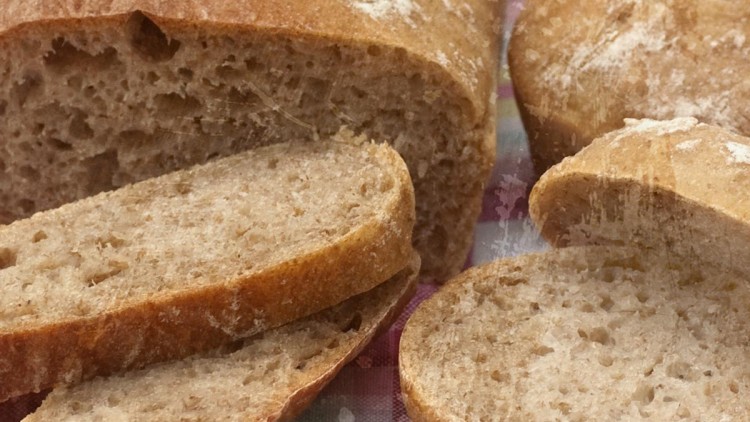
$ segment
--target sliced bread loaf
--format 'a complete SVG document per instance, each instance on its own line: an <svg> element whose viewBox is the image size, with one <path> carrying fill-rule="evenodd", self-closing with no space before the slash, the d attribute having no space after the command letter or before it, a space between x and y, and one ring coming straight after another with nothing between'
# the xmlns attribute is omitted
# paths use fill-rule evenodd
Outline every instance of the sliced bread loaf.
<svg viewBox="0 0 750 422"><path fill-rule="evenodd" d="M397 152L386 146L321 142L277 144L145 181L44 212L0 228L0 399L60 384L65 384L162 360L185 357L319 311L380 284L408 265L412 252L411 235L414 219L413 193L407 169Z"/></svg>
<svg viewBox="0 0 750 422"><path fill-rule="evenodd" d="M750 196L750 138L740 136L720 128L703 124L690 117L663 122L648 120L628 120L626 128L608 134L594 141L591 145L546 173L532 191L530 199L530 213L545 238L557 246L588 244L634 244L646 250L665 252L678 261L710 264L724 269L750 274Z"/></svg>
<svg viewBox="0 0 750 422"><path fill-rule="evenodd" d="M46 399L38 410L24 420L28 422L37 421L217 421L221 420L264 421L289 420L302 411L349 360L353 359L380 331L386 329L408 302L415 288L420 260L415 256L409 267L376 288L319 313L237 343L232 347L179 361L157 365L141 370L107 378L100 378L73 387L56 389Z"/></svg>
<svg viewBox="0 0 750 422"><path fill-rule="evenodd" d="M300 138L329 137L345 126L356 133L391 142L406 160L417 188L418 223L414 242L424 258L426 273L442 278L458 271L466 258L485 183L494 160L495 86L501 6L500 0L443 1L283 0L176 2L160 0L67 0L38 3L21 0L8 0L0 11L0 160L0 214L10 220L112 188L259 145Z"/></svg>
<svg viewBox="0 0 750 422"><path fill-rule="evenodd" d="M413 421L536 421L699 420L722 421L745 420L750 412L747 396L750 389L750 306L750 289L747 282L707 267L700 273L669 266L640 250L599 247L572 247L495 262L460 275L418 308L406 325L400 344L400 375L406 406Z"/></svg>
<svg viewBox="0 0 750 422"><path fill-rule="evenodd" d="M540 173L589 144L595 138L622 127L624 118L672 119L678 117L695 117L702 121L750 136L750 88L746 76L750 71L750 1L696 0L527 0L514 29L509 48L509 64L518 103L529 138L531 152Z"/></svg>

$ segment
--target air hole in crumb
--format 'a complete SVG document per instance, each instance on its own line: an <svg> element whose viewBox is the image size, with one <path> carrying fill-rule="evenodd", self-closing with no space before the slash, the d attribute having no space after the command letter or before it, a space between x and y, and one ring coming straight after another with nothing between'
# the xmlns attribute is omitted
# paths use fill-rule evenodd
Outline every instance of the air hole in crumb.
<svg viewBox="0 0 750 422"><path fill-rule="evenodd" d="M637 299L640 303L644 303L648 301L649 300L649 296L648 293L641 291L640 291L636 293L636 297Z"/></svg>
<svg viewBox="0 0 750 422"><path fill-rule="evenodd" d="M361 327L362 322L362 318L361 314L357 313L356 313L342 329L341 331L343 332L358 331Z"/></svg>
<svg viewBox="0 0 750 422"><path fill-rule="evenodd" d="M76 113L69 126L69 132L72 137L79 139L89 139L93 137L94 133L92 129L86 120L87 116L85 114L78 112L80 113Z"/></svg>
<svg viewBox="0 0 750 422"><path fill-rule="evenodd" d="M703 372L703 375L709 377L713 376L712 375L712 371L711 370L707 370Z"/></svg>
<svg viewBox="0 0 750 422"><path fill-rule="evenodd" d="M655 392L653 387L646 384L644 384L639 386L633 394L631 398L635 401L640 402L645 405L647 405L653 402L655 396Z"/></svg>
<svg viewBox="0 0 750 422"><path fill-rule="evenodd" d="M0 250L0 270L9 268L16 265L17 259L17 252L13 249L2 247Z"/></svg>
<svg viewBox="0 0 750 422"><path fill-rule="evenodd" d="M675 402L676 400L676 399L670 396L666 396L663 398L663 402L667 402L667 403L671 402Z"/></svg>
<svg viewBox="0 0 750 422"><path fill-rule="evenodd" d="M192 80L194 73L191 69L185 68L184 67L178 69L178 74L183 77L189 80Z"/></svg>
<svg viewBox="0 0 750 422"><path fill-rule="evenodd" d="M738 394L739 392L739 388L738 384L734 381L731 381L729 384L729 388L732 393Z"/></svg>
<svg viewBox="0 0 750 422"><path fill-rule="evenodd" d="M264 69L264 65L256 58L252 57L246 60L245 61L245 65L247 70L251 72L256 72L261 70Z"/></svg>
<svg viewBox="0 0 750 422"><path fill-rule="evenodd" d="M64 72L73 68L82 69L87 72L98 71L102 71L118 63L117 54L117 50L109 46L101 52L95 55L90 54L77 48L62 37L58 37L52 41L52 50L46 53L43 58L45 65L53 71L59 73Z"/></svg>
<svg viewBox="0 0 750 422"><path fill-rule="evenodd" d="M594 342L599 343L603 345L609 345L614 343L613 339L611 338L607 329L603 327L597 327L593 329L588 333L588 339Z"/></svg>
<svg viewBox="0 0 750 422"><path fill-rule="evenodd" d="M109 247L112 248L117 248L122 247L126 243L124 239L119 238L111 234L107 236L99 237L95 241L97 248L102 249Z"/></svg>
<svg viewBox="0 0 750 422"><path fill-rule="evenodd" d="M509 381L510 377L507 373L503 373L498 370L493 370L490 375L491 379L497 382L505 383Z"/></svg>
<svg viewBox="0 0 750 422"><path fill-rule="evenodd" d="M550 347L542 345L539 345L532 350L532 353L538 356L544 356L546 355L554 352L554 349Z"/></svg>
<svg viewBox="0 0 750 422"><path fill-rule="evenodd" d="M529 306L529 310L533 313L537 313L540 312L540 305L536 302L531 302Z"/></svg>
<svg viewBox="0 0 750 422"><path fill-rule="evenodd" d="M583 303L585 304L581 305L580 310L585 313L593 313L594 311L594 306L589 303Z"/></svg>
<svg viewBox="0 0 750 422"><path fill-rule="evenodd" d="M571 307L571 303L570 300L566 300L568 299L564 300L563 301L561 305L561 306L566 309Z"/></svg>
<svg viewBox="0 0 750 422"><path fill-rule="evenodd" d="M307 363L306 361L303 361L299 363L295 366L295 369L300 371L304 369L305 368Z"/></svg>
<svg viewBox="0 0 750 422"><path fill-rule="evenodd" d="M32 243L37 243L48 238L48 236L45 231L40 230L35 233L32 238Z"/></svg>
<svg viewBox="0 0 750 422"><path fill-rule="evenodd" d="M667 365L666 371L666 375L672 378L688 381L696 381L699 377L696 372L689 363L682 361L678 361Z"/></svg>
<svg viewBox="0 0 750 422"><path fill-rule="evenodd" d="M201 107L201 102L197 99L188 95L182 96L176 93L171 93L167 94L159 94L154 97L154 103L158 109L157 112L169 117L181 117L186 116L200 109Z"/></svg>
<svg viewBox="0 0 750 422"><path fill-rule="evenodd" d="M14 84L11 93L12 97L16 99L16 103L19 107L23 107L29 97L39 92L42 84L42 76L34 73L30 73L23 78L23 81L19 84Z"/></svg>
<svg viewBox="0 0 750 422"><path fill-rule="evenodd" d="M0 116L1 116L5 115L7 107L7 102L4 100L0 100Z"/></svg>
<svg viewBox="0 0 750 422"><path fill-rule="evenodd" d="M276 169L278 164L279 160L275 158L268 160L267 167L269 169Z"/></svg>
<svg viewBox="0 0 750 422"><path fill-rule="evenodd" d="M57 138L48 138L46 141L52 148L58 151L69 151L73 149L73 148L72 144L63 141Z"/></svg>
<svg viewBox="0 0 750 422"><path fill-rule="evenodd" d="M30 199L20 199L18 202L18 206L22 209L25 214L30 214L35 211L36 211L36 202Z"/></svg>
<svg viewBox="0 0 750 422"><path fill-rule="evenodd" d="M143 58L150 61L159 62L165 61L171 59L178 51L181 43L177 40L168 38L164 32L150 19L140 11L134 11L131 16L128 23L128 27L130 34L131 43L135 51Z"/></svg>
<svg viewBox="0 0 750 422"><path fill-rule="evenodd" d="M334 339L326 345L327 349L333 349L338 348L340 344L338 340L339 339Z"/></svg>
<svg viewBox="0 0 750 422"><path fill-rule="evenodd" d="M19 173L23 178L32 182L36 182L40 180L41 176L38 170L33 167L28 165L24 165L19 168Z"/></svg>
<svg viewBox="0 0 750 422"><path fill-rule="evenodd" d="M599 306L604 310L608 312L613 308L614 302L611 298L610 296L602 296L601 299L602 299Z"/></svg>
<svg viewBox="0 0 750 422"><path fill-rule="evenodd" d="M113 260L108 263L109 269L108 271L98 272L91 275L86 279L87 283L91 287L95 286L119 274L124 270L128 268L128 264L124 262L116 261Z"/></svg>
<svg viewBox="0 0 750 422"><path fill-rule="evenodd" d="M611 356L607 355L599 355L598 360L599 364L605 367L610 367L614 364L614 360Z"/></svg>

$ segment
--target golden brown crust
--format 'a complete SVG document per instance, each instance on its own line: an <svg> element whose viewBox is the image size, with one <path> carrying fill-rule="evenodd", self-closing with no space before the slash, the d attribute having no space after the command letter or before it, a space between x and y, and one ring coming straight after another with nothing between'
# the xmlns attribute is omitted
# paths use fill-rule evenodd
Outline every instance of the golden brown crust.
<svg viewBox="0 0 750 422"><path fill-rule="evenodd" d="M694 0L625 1L565 0L561 1L529 0L519 17L509 46L509 63L517 95L517 100L529 138L531 151L539 173L587 145L595 138L623 126L623 118L669 119L681 116L693 116L702 121L746 134L750 133L750 122L747 118L750 88L743 79L750 69L746 58L750 45L747 41L750 31L747 0L736 3Z"/></svg>
<svg viewBox="0 0 750 422"><path fill-rule="evenodd" d="M313 252L240 279L228 280L224 283L155 297L150 302L119 308L89 319L73 319L20 332L0 332L0 400L57 385L74 383L93 377L141 367L149 363L181 358L316 312L374 287L404 268L412 257L411 233L415 218L413 190L408 173L400 157L389 148L387 157L395 171L396 189L398 193L380 217L347 234L338 243L328 244Z"/></svg>
<svg viewBox="0 0 750 422"><path fill-rule="evenodd" d="M304 411L317 396L324 387L333 380L343 367L361 353L364 348L374 339L387 330L409 303L415 293L418 280L419 257L415 254L412 259L406 281L407 285L404 290L404 294L396 302L391 304L382 320L374 327L356 347L343 356L324 374L312 383L294 392L288 399L278 414L266 418L266 420L292 421Z"/></svg>
<svg viewBox="0 0 750 422"><path fill-rule="evenodd" d="M717 127L697 123L694 119L678 119L669 122L631 121L627 127L599 138L575 156L568 158L545 173L532 191L530 199L530 214L545 238L556 246L587 244L636 244L653 251L666 250L682 260L705 263L735 271L746 272L745 264L750 258L750 226L746 223L750 217L745 193L750 187L747 168L750 164L750 140Z"/></svg>

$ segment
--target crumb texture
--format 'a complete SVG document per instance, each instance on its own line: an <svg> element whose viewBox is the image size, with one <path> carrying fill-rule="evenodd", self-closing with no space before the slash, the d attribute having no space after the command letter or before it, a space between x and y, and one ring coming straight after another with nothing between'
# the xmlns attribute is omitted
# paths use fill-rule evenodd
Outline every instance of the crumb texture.
<svg viewBox="0 0 750 422"><path fill-rule="evenodd" d="M8 30L14 19L31 21L0 37L0 120L0 174L0 222L9 222L86 196L254 147L301 138L325 139L345 128L381 142L389 142L404 156L416 184L418 215L416 245L425 257L427 270L435 275L455 271L462 263L481 198L482 186L492 166L494 150L487 142L488 131L494 127L494 111L487 100L494 87L496 0L472 0L459 9L428 1L370 2L335 0L300 2L260 1L250 10L233 2L213 2L209 8L189 2L173 8L164 2L119 2L97 6L97 2L75 2L69 6L39 7L13 0L0 15L0 30ZM433 34L436 23L474 29L448 36ZM348 20L372 28L356 40L345 27ZM62 20L40 23L48 15ZM332 18L321 16L320 10L330 10ZM65 19L82 18L70 26Z"/></svg>
<svg viewBox="0 0 750 422"><path fill-rule="evenodd" d="M750 410L745 399L750 383L747 359L750 352L750 335L748 330L750 290L744 280L706 269L699 271L671 268L634 250L599 247L562 249L543 254L495 262L462 275L420 307L408 323L401 344L401 374L411 411L419 407L437 420L516 421L651 420L655 421L742 420Z"/></svg>
<svg viewBox="0 0 750 422"><path fill-rule="evenodd" d="M176 362L158 365L142 370L108 378L100 378L75 387L54 390L35 413L26 418L26 422L55 420L60 421L96 421L129 420L172 421L178 414L181 421L202 422L221 420L266 421L292 417L352 358L370 341L379 328L386 326L406 301L416 282L418 263L414 261L411 266L378 287L328 310L213 352Z"/></svg>
<svg viewBox="0 0 750 422"><path fill-rule="evenodd" d="M262 148L85 199L0 228L0 277L3 281L0 299L0 332L9 332L77 319L100 316L110 311L210 286L230 286L231 282L342 241L347 235L372 222L387 222L402 182L394 170L400 161L395 153L383 146L366 145L362 147L336 143L291 143Z"/></svg>

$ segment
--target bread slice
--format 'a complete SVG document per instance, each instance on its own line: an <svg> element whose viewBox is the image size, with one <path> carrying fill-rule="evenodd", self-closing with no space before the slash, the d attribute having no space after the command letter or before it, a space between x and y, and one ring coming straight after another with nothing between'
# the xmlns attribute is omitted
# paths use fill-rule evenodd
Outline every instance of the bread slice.
<svg viewBox="0 0 750 422"><path fill-rule="evenodd" d="M0 139L3 143L0 152L0 213L8 221L105 190L260 145L302 138L329 138L343 127L372 139L390 142L404 157L416 184L418 220L414 242L424 259L426 274L444 278L460 270L470 246L472 229L480 209L483 187L495 158L495 92L501 0L436 1L284 0L173 2L150 0L100 1L63 0L44 4L16 1L5 5L0 14Z"/></svg>
<svg viewBox="0 0 750 422"><path fill-rule="evenodd" d="M721 421L744 420L750 412L747 396L750 389L750 329L750 289L744 279L722 274L706 266L700 273L669 266L638 249L620 249L613 247L572 247L495 262L460 275L418 308L406 325L400 344L400 375L407 410L414 421L569 421L650 420L657 421L702 420Z"/></svg>
<svg viewBox="0 0 750 422"><path fill-rule="evenodd" d="M634 244L646 250L657 251L678 262L706 262L724 270L750 274L747 264L750 260L750 203L747 194L750 190L750 138L740 136L720 128L701 124L690 117L665 122L628 120L626 128L601 137L577 155L568 159L544 175L533 189L530 198L530 213L544 237L556 246L591 244Z"/></svg>
<svg viewBox="0 0 750 422"><path fill-rule="evenodd" d="M641 1L603 0L528 0L516 23L509 47L509 64L518 103L529 138L531 152L540 173L606 133L623 127L623 118L646 118L665 120L680 117L695 117L704 122L750 136L750 121L747 117L750 106L750 86L745 82L750 66L747 56L750 42L750 6L719 0L684 1L664 0Z"/></svg>
<svg viewBox="0 0 750 422"><path fill-rule="evenodd" d="M406 305L415 290L420 260L416 255L410 265L387 282L327 310L237 343L233 348L226 348L180 361L156 365L142 370L108 378L99 378L73 387L54 390L35 413L28 416L24 421L114 421L126 420L173 421L205 421L228 420L259 421L290 420L307 406L322 388L381 331L386 329Z"/></svg>
<svg viewBox="0 0 750 422"><path fill-rule="evenodd" d="M104 193L0 227L2 266L0 292L0 399L144 365L153 362L182 357L232 341L319 311L382 283L406 266L412 253L411 236L414 218L413 193L407 169L399 155L388 146L320 142L277 144Z"/></svg>

